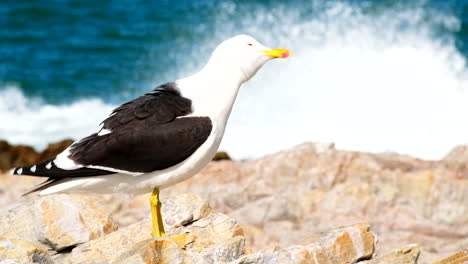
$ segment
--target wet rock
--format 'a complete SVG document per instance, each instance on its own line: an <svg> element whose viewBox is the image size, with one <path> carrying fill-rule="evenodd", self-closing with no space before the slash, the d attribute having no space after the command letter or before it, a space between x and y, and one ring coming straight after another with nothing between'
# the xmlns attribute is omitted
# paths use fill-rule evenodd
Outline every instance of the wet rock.
<svg viewBox="0 0 468 264"><path fill-rule="evenodd" d="M106 208L91 196L70 195L60 194L41 197L32 202L26 203L10 210L4 215L0 217L0 235L5 237L23 240L39 245L45 248L57 251L73 246L84 243L90 240L100 237L117 229Z"/></svg>

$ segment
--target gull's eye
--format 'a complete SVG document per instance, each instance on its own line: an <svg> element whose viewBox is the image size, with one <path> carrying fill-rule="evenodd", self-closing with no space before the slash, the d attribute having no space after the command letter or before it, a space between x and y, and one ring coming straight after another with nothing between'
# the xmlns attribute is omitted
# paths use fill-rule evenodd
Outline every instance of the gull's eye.
<svg viewBox="0 0 468 264"><path fill-rule="evenodd" d="M251 43L246 44L249 46L253 46L253 44Z"/></svg>

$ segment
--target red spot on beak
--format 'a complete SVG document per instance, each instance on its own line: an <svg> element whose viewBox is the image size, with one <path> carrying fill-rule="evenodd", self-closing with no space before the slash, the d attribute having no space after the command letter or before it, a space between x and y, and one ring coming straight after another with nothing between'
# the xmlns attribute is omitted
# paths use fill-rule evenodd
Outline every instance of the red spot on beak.
<svg viewBox="0 0 468 264"><path fill-rule="evenodd" d="M287 52L283 52L282 54L282 58L287 58L290 54Z"/></svg>

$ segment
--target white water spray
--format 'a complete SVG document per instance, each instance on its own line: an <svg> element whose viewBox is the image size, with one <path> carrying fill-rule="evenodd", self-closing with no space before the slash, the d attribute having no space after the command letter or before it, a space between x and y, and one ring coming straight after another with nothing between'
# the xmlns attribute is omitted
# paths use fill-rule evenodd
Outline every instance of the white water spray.
<svg viewBox="0 0 468 264"><path fill-rule="evenodd" d="M196 47L215 47L219 41L240 33L248 33L271 48L286 48L293 51L293 56L287 59L270 62L241 90L232 114L221 149L226 150L236 159L257 157L307 141L335 142L339 148L374 152L395 151L429 159L439 159L455 145L468 142L468 77L465 59L455 46L454 37L439 34L438 27L456 31L460 25L457 18L449 14L422 8L407 9L403 8L387 9L371 14L365 13L361 8L338 2L328 5L309 18L301 18L300 7L283 7L255 10L236 21L229 15L236 11L236 4L228 1L217 19L218 29L214 37L196 44L191 56L185 56L186 61L199 60L183 69L178 70L178 77L183 77L194 71L194 66L205 62ZM70 105L58 106L47 105L37 99L26 99L17 87L0 91L0 137L15 143L31 144L40 148L48 142L60 140L66 137L79 138L97 131L98 125L110 112L113 106L108 105L97 99L81 100Z"/></svg>
<svg viewBox="0 0 468 264"><path fill-rule="evenodd" d="M440 159L455 145L468 142L468 95L466 90L468 77L465 60L462 54L456 49L453 37L441 36L436 31L441 26L455 31L460 25L455 17L432 10L417 9L405 10L387 10L379 14L367 15L359 8L336 2L309 21L297 21L298 11L285 9L260 12L255 16L256 24L267 26L249 31L262 41L277 48L287 48L293 50L293 56L284 61L276 61L268 65L249 83L241 90L222 147L237 158L256 157L308 141L336 142L338 148L375 152L394 151L428 159Z"/></svg>

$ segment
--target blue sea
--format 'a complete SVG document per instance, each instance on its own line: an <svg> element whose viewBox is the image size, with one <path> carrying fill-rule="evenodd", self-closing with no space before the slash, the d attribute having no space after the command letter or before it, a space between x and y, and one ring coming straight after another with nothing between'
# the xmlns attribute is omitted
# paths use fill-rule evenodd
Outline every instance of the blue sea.
<svg viewBox="0 0 468 264"><path fill-rule="evenodd" d="M250 34L268 47L292 49L294 55L286 60L276 60L269 63L240 91L221 148L238 159L259 157L306 141L335 142L338 148L376 152L395 151L428 159L440 159L455 145L468 143L468 1L431 0L423 1L392 0L356 1L311 0L307 1L258 0L240 1L187 0L169 1L107 0L101 1L73 0L40 1L34 0L2 0L0 4L0 138L16 144L29 144L41 150L48 143L70 137L76 139L97 131L100 122L115 107L150 90L157 85L193 74L206 62L210 53L222 40L238 34Z"/></svg>

